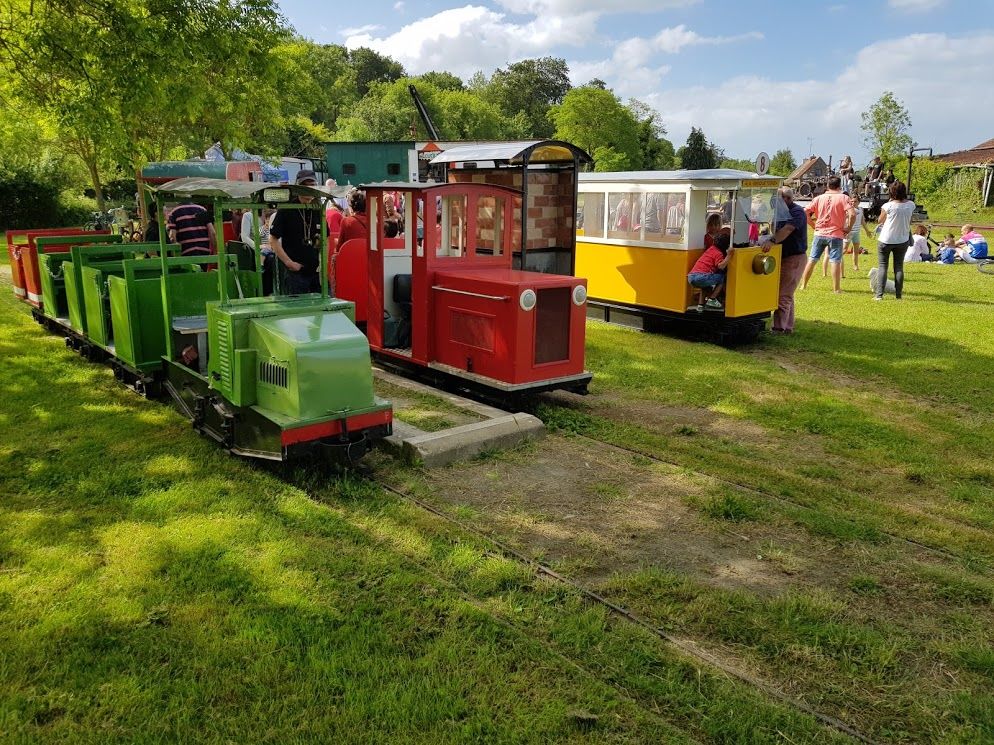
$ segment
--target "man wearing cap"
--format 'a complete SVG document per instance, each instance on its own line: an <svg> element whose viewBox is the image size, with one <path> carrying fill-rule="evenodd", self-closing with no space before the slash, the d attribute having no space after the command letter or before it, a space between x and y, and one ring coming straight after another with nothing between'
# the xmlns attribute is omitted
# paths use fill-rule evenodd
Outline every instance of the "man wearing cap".
<svg viewBox="0 0 994 745"><path fill-rule="evenodd" d="M318 244L321 238L321 214L315 209L288 209L277 211L270 230L270 244L275 254L286 270L285 294L294 295L320 291ZM317 186L317 179L313 170L304 169L297 173L295 181L298 185ZM293 200L308 206L314 201L314 197L301 195Z"/></svg>

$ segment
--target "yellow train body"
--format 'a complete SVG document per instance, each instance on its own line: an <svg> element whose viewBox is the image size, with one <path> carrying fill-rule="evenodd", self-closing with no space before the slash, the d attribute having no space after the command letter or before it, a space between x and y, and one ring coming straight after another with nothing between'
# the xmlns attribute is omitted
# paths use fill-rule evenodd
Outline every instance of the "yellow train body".
<svg viewBox="0 0 994 745"><path fill-rule="evenodd" d="M775 194L781 180L738 171L718 169L705 171L606 173L581 174L579 186L579 204L575 274L587 278L590 302L641 313L701 318L696 290L688 284L688 275L703 251L708 216L718 215L735 248L728 266L723 311L705 313L708 321L764 318L777 307L780 271L780 246L774 244L764 253L756 236L759 231L768 234L775 230ZM756 257L767 256L765 264Z"/></svg>

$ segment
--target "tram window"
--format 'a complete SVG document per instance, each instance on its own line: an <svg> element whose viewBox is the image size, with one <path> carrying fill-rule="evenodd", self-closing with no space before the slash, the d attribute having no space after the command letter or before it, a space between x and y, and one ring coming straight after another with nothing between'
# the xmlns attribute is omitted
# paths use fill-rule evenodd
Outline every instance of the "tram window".
<svg viewBox="0 0 994 745"><path fill-rule="evenodd" d="M644 240L648 242L659 242L670 243L679 242L683 235L686 204L686 197L685 193L659 192L648 192L645 197L645 204L643 214Z"/></svg>
<svg viewBox="0 0 994 745"><path fill-rule="evenodd" d="M479 255L498 256L502 254L504 235L504 199L488 196L481 196L477 202L476 234L475 251Z"/></svg>
<svg viewBox="0 0 994 745"><path fill-rule="evenodd" d="M596 237L604 237L604 230L605 212L604 208L605 194L596 192L581 193L578 196L577 228L583 230L585 236Z"/></svg>
<svg viewBox="0 0 994 745"><path fill-rule="evenodd" d="M641 194L632 192L608 194L609 218L607 237L619 239L636 240L640 239L640 232L642 201Z"/></svg>
<svg viewBox="0 0 994 745"><path fill-rule="evenodd" d="M467 206L467 195L446 196L442 201L441 223L442 233L440 244L437 249L436 255L440 257L460 257L465 255L467 238L467 226L466 222Z"/></svg>

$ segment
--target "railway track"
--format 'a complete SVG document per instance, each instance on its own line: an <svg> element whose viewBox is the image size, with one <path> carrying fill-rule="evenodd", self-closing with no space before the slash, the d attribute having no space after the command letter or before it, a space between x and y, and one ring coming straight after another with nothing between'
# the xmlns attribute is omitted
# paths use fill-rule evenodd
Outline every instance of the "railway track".
<svg viewBox="0 0 994 745"><path fill-rule="evenodd" d="M604 608L614 616L645 630L674 649L708 667L757 690L791 708L815 719L828 728L862 743L875 743L879 742L845 721L817 709L725 661L721 657L689 639L675 635L657 626L638 614L612 601L584 585L565 576L546 565L527 556L493 535L449 514L423 499L395 487L378 478L369 467L362 465L357 470L365 478L402 500L489 544L497 555L513 560L527 567L533 572L570 588L589 602ZM610 443L601 443L613 447Z"/></svg>

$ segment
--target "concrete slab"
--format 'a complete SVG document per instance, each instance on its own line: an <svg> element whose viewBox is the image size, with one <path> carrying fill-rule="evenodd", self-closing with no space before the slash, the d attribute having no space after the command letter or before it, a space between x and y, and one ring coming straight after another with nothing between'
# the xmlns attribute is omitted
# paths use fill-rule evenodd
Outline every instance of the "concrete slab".
<svg viewBox="0 0 994 745"><path fill-rule="evenodd" d="M544 424L537 417L523 412L511 413L489 406L374 368L375 377L398 387L435 397L484 419L434 432L425 432L410 424L394 419L393 436L384 439L381 446L389 452L409 462L432 468L443 466L459 460L467 459L489 450L510 448L526 440L541 438L545 432Z"/></svg>

